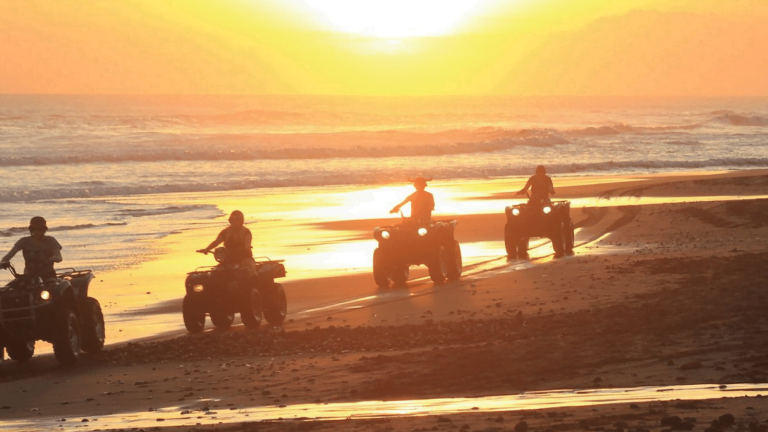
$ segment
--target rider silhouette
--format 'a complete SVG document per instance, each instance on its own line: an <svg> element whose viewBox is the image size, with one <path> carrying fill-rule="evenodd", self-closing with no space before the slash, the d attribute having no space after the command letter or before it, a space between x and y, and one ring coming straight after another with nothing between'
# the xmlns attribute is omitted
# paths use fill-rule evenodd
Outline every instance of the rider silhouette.
<svg viewBox="0 0 768 432"><path fill-rule="evenodd" d="M244 215L240 210L234 210L229 217L229 222L230 226L221 231L217 237L207 248L196 251L205 254L209 253L217 246L222 243L227 251L227 261L246 269L248 276L252 276L256 275L256 269L251 250L252 235L249 229L244 226Z"/></svg>
<svg viewBox="0 0 768 432"><path fill-rule="evenodd" d="M429 192L425 191L427 185L427 181L431 181L431 178L428 180L422 177L418 177L412 180L416 191L410 195L404 200L393 208L389 213L397 213L403 205L409 202L411 203L411 220L418 225L427 225L431 224L431 214L434 209L435 204L433 195Z"/></svg>
<svg viewBox="0 0 768 432"><path fill-rule="evenodd" d="M539 165L536 169L535 174L529 178L524 188L517 192L517 195L524 195L530 187L531 193L529 199L529 204L550 205L551 201L549 195L554 195L555 193L551 177L547 176L545 166Z"/></svg>
<svg viewBox="0 0 768 432"><path fill-rule="evenodd" d="M54 237L44 235L48 229L46 220L40 216L36 216L30 219L29 230L31 235L18 240L8 254L5 255L0 261L0 268L8 268L10 261L18 251L22 251L25 261L25 265L24 274L34 277L41 277L42 279L55 278L56 275L53 264L63 261L61 253L62 247Z"/></svg>

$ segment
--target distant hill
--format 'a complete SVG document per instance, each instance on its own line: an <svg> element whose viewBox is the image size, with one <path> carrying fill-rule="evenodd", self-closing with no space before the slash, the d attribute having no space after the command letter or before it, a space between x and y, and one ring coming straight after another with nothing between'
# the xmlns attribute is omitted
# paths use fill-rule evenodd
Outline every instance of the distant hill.
<svg viewBox="0 0 768 432"><path fill-rule="evenodd" d="M495 92L508 94L595 95L768 95L768 22L763 18L726 18L721 16L637 11L623 16L602 18L574 31L552 34L530 50L497 85Z"/></svg>

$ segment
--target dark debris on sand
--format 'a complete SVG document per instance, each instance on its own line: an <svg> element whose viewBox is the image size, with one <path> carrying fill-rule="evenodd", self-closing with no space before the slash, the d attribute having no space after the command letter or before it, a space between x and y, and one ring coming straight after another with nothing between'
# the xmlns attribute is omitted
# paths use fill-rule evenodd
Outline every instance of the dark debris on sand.
<svg viewBox="0 0 768 432"><path fill-rule="evenodd" d="M768 265L768 253L749 253L736 256L672 260L649 259L608 270L629 276L667 274L677 282L677 286L635 296L622 302L596 309L521 317L474 319L395 326L365 327L329 327L287 332L275 328L253 332L214 332L149 343L135 343L104 351L100 358L103 362L126 364L167 361L179 362L229 357L356 353L363 354L350 370L370 375L369 380L355 392L360 398L411 396L437 391L469 392L473 389L494 389L529 388L536 384L561 378L578 377L586 370L602 366L651 359L669 360L711 352L734 351L744 363L756 366L724 373L719 382L768 382ZM594 376L584 379L588 386ZM713 341L712 334L723 336Z"/></svg>

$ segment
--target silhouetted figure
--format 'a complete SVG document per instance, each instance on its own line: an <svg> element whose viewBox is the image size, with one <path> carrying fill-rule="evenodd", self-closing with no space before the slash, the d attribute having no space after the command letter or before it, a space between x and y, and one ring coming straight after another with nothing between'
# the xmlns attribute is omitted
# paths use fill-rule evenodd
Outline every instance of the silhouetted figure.
<svg viewBox="0 0 768 432"><path fill-rule="evenodd" d="M6 269L9 265L10 261L17 252L22 251L25 262L24 274L34 277L39 277L43 279L55 278L56 274L54 268L54 263L59 263L63 259L61 253L62 247L54 237L45 235L48 229L46 220L40 216L36 216L30 219L29 230L31 235L18 240L8 254L5 255L0 261L0 268Z"/></svg>
<svg viewBox="0 0 768 432"><path fill-rule="evenodd" d="M412 180L416 191L410 195L403 201L392 209L389 213L397 213L404 204L411 202L411 219L415 224L422 225L431 225L431 214L434 209L435 204L433 195L425 190L428 181L432 180L431 178L428 180L422 177L418 177Z"/></svg>
<svg viewBox="0 0 768 432"><path fill-rule="evenodd" d="M245 268L249 276L256 275L256 269L252 254L252 235L249 229L244 226L244 215L240 210L234 210L229 217L229 226L220 232L216 239L207 247L196 251L205 254L209 253L222 242L226 250L227 255L226 262L233 264L238 264L241 268Z"/></svg>
<svg viewBox="0 0 768 432"><path fill-rule="evenodd" d="M545 166L539 165L536 169L535 174L529 178L524 188L517 192L517 195L524 195L530 187L531 192L529 199L529 204L542 205L549 205L551 202L549 195L554 195L555 193L551 177L547 176Z"/></svg>

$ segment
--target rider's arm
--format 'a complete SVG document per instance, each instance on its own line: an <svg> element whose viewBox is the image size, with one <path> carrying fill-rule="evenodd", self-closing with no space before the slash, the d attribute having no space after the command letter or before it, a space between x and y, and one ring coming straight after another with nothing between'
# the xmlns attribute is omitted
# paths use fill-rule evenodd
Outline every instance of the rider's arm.
<svg viewBox="0 0 768 432"><path fill-rule="evenodd" d="M17 244L13 246L13 247L8 254L6 254L1 260L0 258L0 263L5 263L10 262L10 261L13 257L21 248Z"/></svg>
<svg viewBox="0 0 768 432"><path fill-rule="evenodd" d="M244 240L245 244L248 249L252 248L252 234L249 229L246 228L245 231L244 236Z"/></svg>
<svg viewBox="0 0 768 432"><path fill-rule="evenodd" d="M198 250L198 252L206 253L206 254L223 242L224 242L225 238L225 230L222 230L220 234L217 237L209 246L204 249Z"/></svg>
<svg viewBox="0 0 768 432"><path fill-rule="evenodd" d="M553 185L552 179L549 177L548 176L548 180L549 186L548 184L549 189L549 193L553 195L555 194L555 191Z"/></svg>
<svg viewBox="0 0 768 432"><path fill-rule="evenodd" d="M524 187L524 188L517 192L517 194L523 194L527 192L528 190L532 185L533 177L531 177L527 182Z"/></svg>
<svg viewBox="0 0 768 432"><path fill-rule="evenodd" d="M395 213L400 210L400 208L410 201L412 200L413 194L412 194L407 197L400 203L394 207L393 208L390 212L391 213Z"/></svg>
<svg viewBox="0 0 768 432"><path fill-rule="evenodd" d="M56 239L52 237L47 237L50 245L52 254L51 261L56 263L60 263L63 259L61 253L62 247Z"/></svg>

